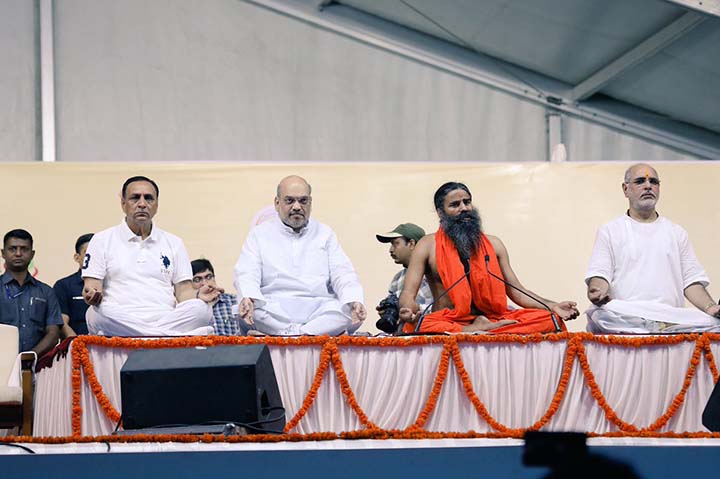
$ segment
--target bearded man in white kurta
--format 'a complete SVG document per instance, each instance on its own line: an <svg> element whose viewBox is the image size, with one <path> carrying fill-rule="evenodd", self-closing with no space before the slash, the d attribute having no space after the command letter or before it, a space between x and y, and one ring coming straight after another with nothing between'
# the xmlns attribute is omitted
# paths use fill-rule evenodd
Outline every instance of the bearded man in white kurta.
<svg viewBox="0 0 720 479"><path fill-rule="evenodd" d="M588 311L588 330L597 333L624 333L628 334L720 331L720 308L706 290L709 281L693 250L685 230L657 213L655 207L659 198L660 182L656 169L644 164L630 166L626 172L622 188L629 202L629 208L626 214L602 226L598 232L586 277L589 298L593 305ZM684 308L685 298L699 309Z"/></svg>
<svg viewBox="0 0 720 479"><path fill-rule="evenodd" d="M191 285L192 271L187 251L179 238L158 228L152 220L157 211L159 191L156 183L148 178L140 176L129 178L122 187L121 206L126 216L120 224L96 234L90 242L82 265L81 274L84 280L83 297L91 307L86 312L89 333L108 336L157 336L204 335L212 333L212 306L223 290L206 285L196 292Z"/></svg>
<svg viewBox="0 0 720 479"><path fill-rule="evenodd" d="M312 204L311 187L302 177L290 176L280 182L274 202L279 215L253 228L249 233L234 270L236 288L240 297L239 316L261 333L273 335L336 335L355 331L366 317L362 288L352 265L340 246L336 236L329 227L310 218Z"/></svg>

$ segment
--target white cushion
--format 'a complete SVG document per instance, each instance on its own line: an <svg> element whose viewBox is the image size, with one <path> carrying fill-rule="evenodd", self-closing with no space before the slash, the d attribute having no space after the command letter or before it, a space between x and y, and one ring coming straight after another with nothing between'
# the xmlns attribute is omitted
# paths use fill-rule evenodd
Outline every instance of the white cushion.
<svg viewBox="0 0 720 479"><path fill-rule="evenodd" d="M17 327L9 325L0 324L0 387L8 384L18 353L19 343L19 335Z"/></svg>
<svg viewBox="0 0 720 479"><path fill-rule="evenodd" d="M0 386L0 405L5 405L14 404L12 405L22 404L22 399L23 393L22 388L18 387L6 386Z"/></svg>

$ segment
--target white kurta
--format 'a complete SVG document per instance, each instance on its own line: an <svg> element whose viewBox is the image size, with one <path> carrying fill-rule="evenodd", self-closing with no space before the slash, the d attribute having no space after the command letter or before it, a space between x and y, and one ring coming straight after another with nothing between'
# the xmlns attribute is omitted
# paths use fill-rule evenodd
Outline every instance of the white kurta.
<svg viewBox="0 0 720 479"><path fill-rule="evenodd" d="M91 333L112 336L159 336L172 335L211 334L212 308L202 300L194 299L177 305L173 286L193 277L189 258L183 243L177 236L168 233L153 225L151 233L145 240L134 234L123 219L121 224L95 234L88 246L82 269L82 276L103 280L103 300L99 306L88 309L87 316L88 327Z"/></svg>
<svg viewBox="0 0 720 479"><path fill-rule="evenodd" d="M312 219L302 231L297 233L285 225L276 217L252 229L249 233L234 269L235 285L240 298L252 298L255 305L255 327L262 332L275 335L324 334L336 335L348 330L351 324L350 311L352 302L363 302L363 291L350 260L343 251L333 231L327 226Z"/></svg>
<svg viewBox="0 0 720 479"><path fill-rule="evenodd" d="M609 295L613 300L599 308L593 306L588 311L588 330L599 333L647 333L696 331L712 329L720 325L719 321L699 310L684 308L684 289L694 283L709 284L707 275L695 256L686 231L678 225L662 217L651 223L642 223L624 215L604 225L599 229L586 275L586 283L593 277L604 278L610 284Z"/></svg>

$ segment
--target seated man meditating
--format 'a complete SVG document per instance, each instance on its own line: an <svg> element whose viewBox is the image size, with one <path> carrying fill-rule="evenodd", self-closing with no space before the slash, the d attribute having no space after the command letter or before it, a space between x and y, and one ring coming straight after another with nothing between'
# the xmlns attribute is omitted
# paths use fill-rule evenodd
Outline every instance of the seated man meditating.
<svg viewBox="0 0 720 479"><path fill-rule="evenodd" d="M622 187L629 204L628 212L603 226L598 231L586 277L588 299L594 304L587 312L589 331L597 333L668 333L720 331L720 308L707 292L708 278L693 252L686 230L657 213L656 206L660 193L660 181L657 171L647 164L635 164L626 171ZM684 308L684 298L694 305L697 309Z"/></svg>
<svg viewBox="0 0 720 479"><path fill-rule="evenodd" d="M274 203L278 216L254 227L249 233L235 267L235 285L240 299L239 314L254 329L250 334L293 335L336 335L357 330L367 316L363 301L363 291L352 264L343 251L334 232L327 226L310 218L312 206L311 186L300 176L288 176L277 187Z"/></svg>
<svg viewBox="0 0 720 479"><path fill-rule="evenodd" d="M411 259L400 298L400 319L406 322L404 331L412 332L422 313L414 300L424 274L433 294L434 301L431 313L422 318L420 332L449 333L467 333L491 331L495 333L521 333L552 332L556 330L550 311L555 315L560 330L565 328L563 321L575 318L579 313L573 301L556 302L544 299L524 288L510 266L508 252L500 239L483 233L479 214L473 206L470 190L463 183L451 182L441 186L435 193L434 202L441 224L436 233L428 235L419 241ZM526 309L509 310L507 304L508 297L516 304ZM507 287L501 278L511 285ZM548 305L549 310L540 301Z"/></svg>
<svg viewBox="0 0 720 479"><path fill-rule="evenodd" d="M83 297L90 306L86 316L89 333L110 336L151 336L204 335L212 333L212 305L223 291L207 284L197 291L192 288L192 271L189 258L182 241L176 236L159 229L152 220L158 209L159 190L155 182L145 177L139 176L127 179L122 189L121 204L125 217L119 225L95 234L88 246L82 266L82 276L84 280Z"/></svg>

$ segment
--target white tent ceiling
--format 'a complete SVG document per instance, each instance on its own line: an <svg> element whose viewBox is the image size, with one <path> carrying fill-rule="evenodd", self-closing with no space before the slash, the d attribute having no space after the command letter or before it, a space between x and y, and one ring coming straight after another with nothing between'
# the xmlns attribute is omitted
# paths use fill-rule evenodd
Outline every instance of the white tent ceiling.
<svg viewBox="0 0 720 479"><path fill-rule="evenodd" d="M560 110L592 121L601 117L612 117L616 129L628 128L629 133L645 137L708 159L720 159L720 1L604 0L324 0L250 0L254 3L291 15L301 16L303 20L380 47L371 38L383 38L385 47L398 53L397 45L402 42L404 50L424 51L431 58L443 57L450 63L460 64L516 86L515 94L551 103ZM303 8L313 16L297 14Z"/></svg>
<svg viewBox="0 0 720 479"><path fill-rule="evenodd" d="M395 0L388 1L366 0L341 0L341 3L402 25L472 49L571 85L579 84L642 42L686 15L697 23L676 37L672 43L649 55L641 62L610 79L598 92L669 117L720 133L720 19L698 12L691 12L677 4L654 0L480 0Z"/></svg>

